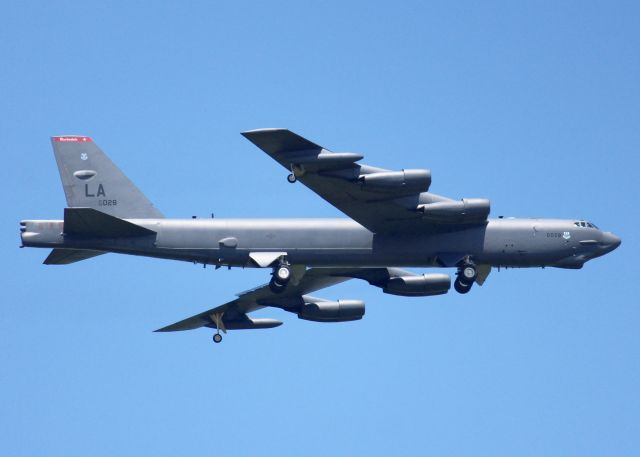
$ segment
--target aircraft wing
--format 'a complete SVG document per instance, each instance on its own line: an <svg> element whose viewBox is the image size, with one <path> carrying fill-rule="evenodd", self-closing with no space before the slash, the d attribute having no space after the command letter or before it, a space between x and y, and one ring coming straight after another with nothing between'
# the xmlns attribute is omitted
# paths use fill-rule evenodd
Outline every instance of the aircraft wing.
<svg viewBox="0 0 640 457"><path fill-rule="evenodd" d="M303 295L355 278L366 280L372 284L383 282L391 276L412 274L402 270L393 268L312 268L305 271L300 280L293 278L284 291L277 294L271 291L268 284L243 292L234 300L155 331L166 332L188 330L204 327L216 328L218 322L223 330L270 328L278 326L283 323L273 319L252 319L247 316L248 313L268 306L286 309L300 303Z"/></svg>
<svg viewBox="0 0 640 457"><path fill-rule="evenodd" d="M393 171L356 163L364 157L358 153L344 152L332 152L286 129L260 129L241 133L249 140L283 166L292 172L295 178L347 215L374 233L403 233L461 229L473 224L485 223L489 210L489 201L484 199L466 199L456 201L426 192L431 184L431 174L429 170L411 170Z"/></svg>

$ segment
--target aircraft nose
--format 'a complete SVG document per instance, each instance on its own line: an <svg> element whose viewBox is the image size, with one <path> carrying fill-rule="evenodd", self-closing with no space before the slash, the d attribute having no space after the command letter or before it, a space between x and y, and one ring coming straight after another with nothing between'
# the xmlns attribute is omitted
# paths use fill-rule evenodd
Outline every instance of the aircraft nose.
<svg viewBox="0 0 640 457"><path fill-rule="evenodd" d="M621 239L612 233L610 232L603 232L601 240L602 247L607 251L605 252L610 252L616 249L621 243Z"/></svg>

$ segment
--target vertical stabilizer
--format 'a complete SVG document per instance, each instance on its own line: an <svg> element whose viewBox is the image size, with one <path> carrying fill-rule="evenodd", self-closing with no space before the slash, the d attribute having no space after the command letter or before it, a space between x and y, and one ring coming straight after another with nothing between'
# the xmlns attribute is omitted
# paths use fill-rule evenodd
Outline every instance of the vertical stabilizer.
<svg viewBox="0 0 640 457"><path fill-rule="evenodd" d="M90 208L121 218L162 218L163 216L144 195L101 150L91 138L84 136L57 136L52 138L52 143L68 206Z"/></svg>

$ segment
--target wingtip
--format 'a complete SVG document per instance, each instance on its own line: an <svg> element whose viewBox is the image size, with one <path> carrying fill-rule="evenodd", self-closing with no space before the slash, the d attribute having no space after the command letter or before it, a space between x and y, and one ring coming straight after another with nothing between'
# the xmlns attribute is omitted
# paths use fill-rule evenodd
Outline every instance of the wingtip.
<svg viewBox="0 0 640 457"><path fill-rule="evenodd" d="M171 325L167 326L154 330L153 333L162 333L175 331L176 330L172 327L175 327L175 323Z"/></svg>
<svg viewBox="0 0 640 457"><path fill-rule="evenodd" d="M271 132L283 131L287 131L289 129L283 128L262 128L258 129L254 129L241 132L241 136L242 135L246 137L256 134Z"/></svg>

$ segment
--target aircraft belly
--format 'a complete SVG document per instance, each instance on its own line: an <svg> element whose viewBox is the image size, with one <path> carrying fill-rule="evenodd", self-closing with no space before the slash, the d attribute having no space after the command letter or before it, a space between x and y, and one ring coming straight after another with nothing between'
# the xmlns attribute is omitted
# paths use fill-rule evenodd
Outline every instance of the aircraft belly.
<svg viewBox="0 0 640 457"><path fill-rule="evenodd" d="M228 265L255 266L250 260L250 253L255 252L286 252L290 262L309 264L313 262L328 263L335 263L336 259L349 258L362 259L371 257L371 241L373 234L352 221L346 220L214 220L212 221L186 221L182 224L170 223L161 223L156 242L156 249L166 255L174 255L195 260Z"/></svg>
<svg viewBox="0 0 640 457"><path fill-rule="evenodd" d="M157 251L162 256L233 266L257 266L250 259L250 253L286 252L290 263L312 266L429 266L434 264L436 248L442 244L435 236L376 236L358 224L344 220L265 220L243 221L239 220L189 221L179 224L169 221L160 223L156 244Z"/></svg>

